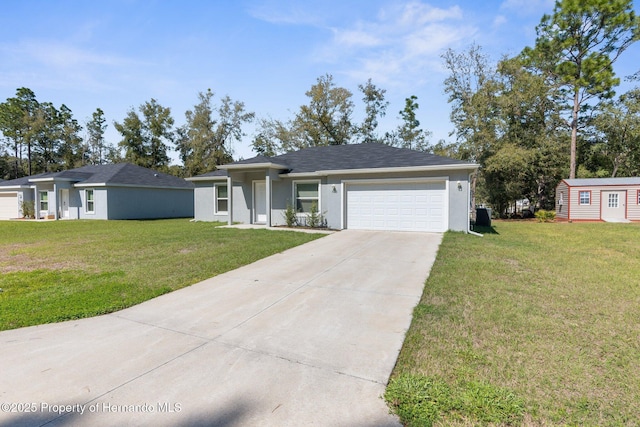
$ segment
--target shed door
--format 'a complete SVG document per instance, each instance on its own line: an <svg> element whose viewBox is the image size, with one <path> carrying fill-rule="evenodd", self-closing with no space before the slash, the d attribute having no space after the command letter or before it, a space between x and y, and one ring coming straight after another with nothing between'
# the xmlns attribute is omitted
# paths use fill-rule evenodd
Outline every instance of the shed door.
<svg viewBox="0 0 640 427"><path fill-rule="evenodd" d="M626 219L626 191L601 191L601 215L602 219Z"/></svg>
<svg viewBox="0 0 640 427"><path fill-rule="evenodd" d="M17 193L0 193L0 219L10 219L19 217L18 204L18 198Z"/></svg>
<svg viewBox="0 0 640 427"><path fill-rule="evenodd" d="M445 232L448 227L448 211L445 182L401 183L390 181L382 183L360 184L347 184L347 223L346 228L351 229L407 231Z"/></svg>

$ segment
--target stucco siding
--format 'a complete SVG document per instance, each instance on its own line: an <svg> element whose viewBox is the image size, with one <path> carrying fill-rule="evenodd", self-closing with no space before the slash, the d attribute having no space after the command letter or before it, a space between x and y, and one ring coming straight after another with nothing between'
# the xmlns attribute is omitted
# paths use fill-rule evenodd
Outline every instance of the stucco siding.
<svg viewBox="0 0 640 427"><path fill-rule="evenodd" d="M272 181L272 198L271 196L272 208L271 221L273 226L286 225L286 221L284 215L288 204L292 204L292 183L290 179L280 179Z"/></svg>
<svg viewBox="0 0 640 427"><path fill-rule="evenodd" d="M233 222L245 223L246 224L252 223L251 218L252 200L252 181L246 182L239 182L235 181L233 184L233 195L232 199L233 207Z"/></svg>
<svg viewBox="0 0 640 427"><path fill-rule="evenodd" d="M199 221L215 221L216 219L214 213L214 188L212 182L195 182L194 195L194 218Z"/></svg>
<svg viewBox="0 0 640 427"><path fill-rule="evenodd" d="M148 219L171 218L192 218L194 213L193 189L167 189L145 188L113 187L108 187L107 205L108 219Z"/></svg>
<svg viewBox="0 0 640 427"><path fill-rule="evenodd" d="M108 215L108 202L107 187L97 187L93 188L90 187L78 189L80 200L80 205L76 207L80 219L98 219L105 220L110 219ZM87 209L87 199L86 201L87 190L93 190L94 198L94 208L93 212L88 212Z"/></svg>

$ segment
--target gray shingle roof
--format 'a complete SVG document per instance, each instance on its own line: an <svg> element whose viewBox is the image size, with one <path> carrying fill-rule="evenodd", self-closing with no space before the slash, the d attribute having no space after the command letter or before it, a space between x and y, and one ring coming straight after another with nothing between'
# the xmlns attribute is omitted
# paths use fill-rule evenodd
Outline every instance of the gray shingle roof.
<svg viewBox="0 0 640 427"><path fill-rule="evenodd" d="M398 148L383 144L373 143L312 147L271 157L261 155L241 161L230 163L229 166L258 164L263 163L272 163L288 167L287 173L307 173L319 171L330 171L413 167L428 166L441 167L465 165L475 169L475 164L419 151L402 148ZM209 176L205 174L199 177Z"/></svg>
<svg viewBox="0 0 640 427"><path fill-rule="evenodd" d="M565 179L564 181L570 186L599 186L622 185L640 185L640 177L623 177L621 178L591 178Z"/></svg>
<svg viewBox="0 0 640 427"><path fill-rule="evenodd" d="M473 163L465 162L424 152L375 143L367 143L363 144L354 144L319 147L313 147L272 157L271 162L290 166L290 173L300 173L318 171L361 169L394 168L425 166L446 166L466 164L473 168Z"/></svg>
<svg viewBox="0 0 640 427"><path fill-rule="evenodd" d="M30 180L47 178L71 180L81 184L91 184L120 185L154 187L192 188L193 184L181 178L128 163L117 163L119 164L89 165L78 168L65 171L51 173L47 173L21 178L0 183L0 186L5 186L26 185L30 184Z"/></svg>
<svg viewBox="0 0 640 427"><path fill-rule="evenodd" d="M199 175L197 176L200 177L225 177L227 176L227 172L226 170L216 169L216 170Z"/></svg>

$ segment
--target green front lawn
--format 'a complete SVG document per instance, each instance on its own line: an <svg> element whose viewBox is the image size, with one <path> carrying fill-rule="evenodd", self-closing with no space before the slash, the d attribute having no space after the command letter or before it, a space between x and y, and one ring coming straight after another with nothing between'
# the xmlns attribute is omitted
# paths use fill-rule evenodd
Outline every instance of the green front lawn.
<svg viewBox="0 0 640 427"><path fill-rule="evenodd" d="M322 235L288 231L248 230L217 228L215 223L190 222L184 219L149 221L66 221L44 222L1 221L0 229L0 330L85 317L116 311L236 268L300 244L316 239Z"/></svg>
<svg viewBox="0 0 640 427"><path fill-rule="evenodd" d="M446 234L409 330L385 397L407 425L538 425L637 426L640 419L640 227L636 224L583 224L519 222L496 222L494 232L481 238L457 233Z"/></svg>

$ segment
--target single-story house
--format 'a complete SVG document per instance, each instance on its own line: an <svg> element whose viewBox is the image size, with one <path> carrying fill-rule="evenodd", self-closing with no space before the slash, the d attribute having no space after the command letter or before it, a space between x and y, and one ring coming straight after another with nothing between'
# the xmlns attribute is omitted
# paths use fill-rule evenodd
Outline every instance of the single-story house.
<svg viewBox="0 0 640 427"><path fill-rule="evenodd" d="M335 229L356 229L442 232L448 230L468 231L470 208L470 175L476 171L479 165L418 151L374 143L366 143L308 148L271 157L259 156L220 166L218 170L186 179L195 184L194 204L195 219L205 221L221 221L229 223L264 224L270 226L284 225L287 206L293 206L301 223L308 217L314 205L327 227Z"/></svg>
<svg viewBox="0 0 640 427"><path fill-rule="evenodd" d="M43 219L143 219L193 217L193 184L184 179L128 163L89 165L74 169L57 172L46 173L0 182L0 219L22 218L22 201L33 201L36 217Z"/></svg>
<svg viewBox="0 0 640 427"><path fill-rule="evenodd" d="M640 177L633 177L629 178L599 178L577 179L563 179L556 188L556 219L570 221L608 221L617 222L640 221Z"/></svg>

